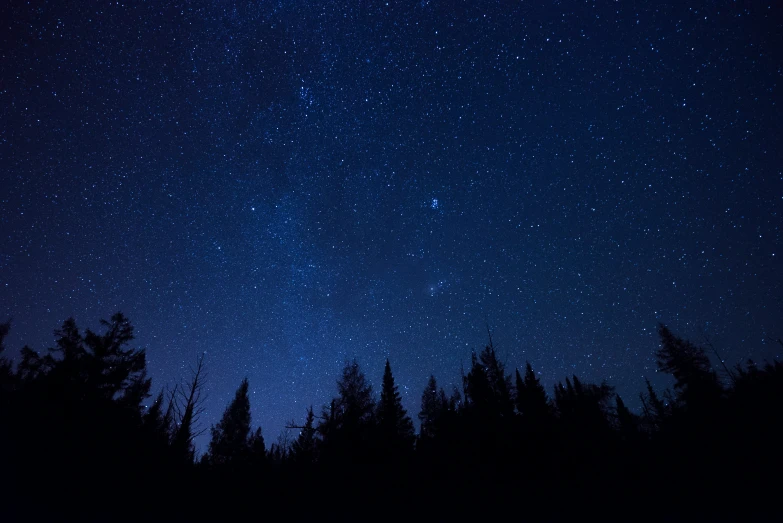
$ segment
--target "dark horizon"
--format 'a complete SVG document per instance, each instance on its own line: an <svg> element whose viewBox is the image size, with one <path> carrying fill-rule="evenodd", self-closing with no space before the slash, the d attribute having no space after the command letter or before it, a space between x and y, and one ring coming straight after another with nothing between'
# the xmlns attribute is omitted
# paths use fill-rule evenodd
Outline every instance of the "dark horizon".
<svg viewBox="0 0 783 523"><path fill-rule="evenodd" d="M661 323L657 331L656 370L673 378L672 387L660 392L648 380L639 396L643 412L633 414L612 384L586 382L575 374L558 383L549 395L530 364L512 373L499 357L491 338L461 374L462 389L449 392L432 375L423 389L418 414L406 411L390 361L386 361L379 395L356 360L345 363L330 402L317 411L310 407L304 422L287 422L296 434L270 442L252 419L249 380L243 379L217 422L209 427L207 451L199 453L194 440L204 430L206 376L203 357L192 367L189 377L153 396L144 351L133 348L133 324L118 312L97 331L83 330L70 318L57 331L56 347L42 355L26 347L17 366L3 355L10 323L0 323L0 446L12 450L0 456L0 466L11 481L3 488L9 499L1 511L9 520L58 517L104 520L210 520L258 515L260 505L269 513L288 511L301 518L340 510L343 520L362 519L382 508L387 519L405 520L413 507L445 516L490 509L506 515L523 504L528 517L557 520L600 513L604 520L653 519L768 520L781 510L773 501L777 483L772 479L783 467L777 447L781 438L780 401L783 396L783 364L778 360L761 364L750 361L730 368L711 359L707 349L682 338ZM415 432L412 417L420 419L420 431Z"/></svg>

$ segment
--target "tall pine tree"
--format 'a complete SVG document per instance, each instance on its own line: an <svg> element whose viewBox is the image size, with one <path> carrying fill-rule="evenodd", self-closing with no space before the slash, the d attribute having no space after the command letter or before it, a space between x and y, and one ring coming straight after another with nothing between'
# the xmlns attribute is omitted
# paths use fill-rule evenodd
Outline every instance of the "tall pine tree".
<svg viewBox="0 0 783 523"><path fill-rule="evenodd" d="M701 409L708 408L716 403L723 393L723 389L704 349L676 336L665 325L659 324L659 333L661 345L656 353L656 357L659 370L671 374L675 380L675 387L678 402L685 407Z"/></svg>
<svg viewBox="0 0 783 523"><path fill-rule="evenodd" d="M421 409L418 415L421 424L420 431L420 436L423 440L435 437L438 416L442 407L438 392L436 378L432 374L422 394L421 403Z"/></svg>
<svg viewBox="0 0 783 523"><path fill-rule="evenodd" d="M339 395L330 402L329 406L325 406L317 429L322 439L320 457L327 461L336 461L349 462L354 459L362 460L369 449L375 426L375 401L372 388L355 359L343 368L341 379L337 383Z"/></svg>
<svg viewBox="0 0 783 523"><path fill-rule="evenodd" d="M412 450L414 438L414 430L412 422L402 404L401 397L393 377L389 361L387 360L385 366L380 400L378 408L378 428L382 445L393 452Z"/></svg>
<svg viewBox="0 0 783 523"><path fill-rule="evenodd" d="M499 359L490 337L490 342L479 355L472 353L471 358L471 369L463 379L466 403L476 412L482 415L497 418L509 418L513 413L513 403L511 395L511 377L505 373L505 366Z"/></svg>
<svg viewBox="0 0 783 523"><path fill-rule="evenodd" d="M248 457L250 446L251 417L249 396L248 395L249 383L246 377L241 383L235 394L234 398L225 410L219 423L211 428L211 438L208 451L209 455L208 461L215 465L236 464Z"/></svg>
<svg viewBox="0 0 783 523"><path fill-rule="evenodd" d="M619 394L615 395L617 423L617 427L619 431L621 438L627 442L633 442L638 435L638 419L625 405Z"/></svg>
<svg viewBox="0 0 783 523"><path fill-rule="evenodd" d="M339 428L351 432L374 422L375 403L372 387L361 370L355 359L344 367L341 379L337 383L339 395L334 404L334 415Z"/></svg>
<svg viewBox="0 0 783 523"><path fill-rule="evenodd" d="M316 439L316 433L314 425L314 414L312 406L308 408L304 426L302 426L299 436L291 445L291 456L294 463L303 464L310 464L315 461Z"/></svg>
<svg viewBox="0 0 783 523"><path fill-rule="evenodd" d="M516 374L516 396L515 401L517 410L524 420L530 423L539 423L549 416L551 410L549 404L546 392L540 381L536 376L529 362L526 362L526 367L524 379L517 369Z"/></svg>

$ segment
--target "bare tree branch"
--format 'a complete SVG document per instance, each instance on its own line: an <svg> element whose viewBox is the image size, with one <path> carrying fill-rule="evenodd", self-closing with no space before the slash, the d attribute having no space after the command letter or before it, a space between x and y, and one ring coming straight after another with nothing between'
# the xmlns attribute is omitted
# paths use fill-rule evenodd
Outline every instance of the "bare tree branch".
<svg viewBox="0 0 783 523"><path fill-rule="evenodd" d="M701 331L702 335L708 347L710 347L713 352L717 358L720 362L732 382L736 382L736 377L727 366L724 361L721 357L716 347L712 343L708 336L704 330Z"/></svg>

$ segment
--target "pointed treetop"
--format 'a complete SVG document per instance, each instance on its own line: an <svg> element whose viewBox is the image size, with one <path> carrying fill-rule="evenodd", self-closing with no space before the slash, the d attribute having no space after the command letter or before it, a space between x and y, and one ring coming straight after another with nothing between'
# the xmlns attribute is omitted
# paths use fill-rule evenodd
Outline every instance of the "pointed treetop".
<svg viewBox="0 0 783 523"><path fill-rule="evenodd" d="M387 440L387 444L399 448L412 445L414 435L413 424L402 404L402 400L392 374L390 364L387 358L384 372L381 395L378 411L378 422L383 438Z"/></svg>

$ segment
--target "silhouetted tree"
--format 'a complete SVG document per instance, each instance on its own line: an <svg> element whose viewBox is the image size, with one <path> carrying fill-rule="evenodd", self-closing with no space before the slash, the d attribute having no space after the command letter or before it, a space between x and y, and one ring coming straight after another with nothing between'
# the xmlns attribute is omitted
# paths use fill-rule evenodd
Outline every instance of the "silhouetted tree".
<svg viewBox="0 0 783 523"><path fill-rule="evenodd" d="M131 378L127 386L120 397L118 397L118 403L126 408L140 413L140 407L149 396L152 383L151 379L147 377L146 366L145 362L145 367Z"/></svg>
<svg viewBox="0 0 783 523"><path fill-rule="evenodd" d="M257 427L256 430L251 433L248 439L249 460L250 464L258 465L264 463L266 458L266 450L265 441L263 436L261 427Z"/></svg>
<svg viewBox="0 0 783 523"><path fill-rule="evenodd" d="M171 447L176 460L183 464L193 464L195 450L192 440L203 431L198 430L198 422L203 410L202 403L204 399L202 396L204 384L206 377L204 366L204 354L198 358L195 368L191 369L191 379L188 384L174 389L178 394L172 404L176 417L176 427L172 438Z"/></svg>
<svg viewBox="0 0 783 523"><path fill-rule="evenodd" d="M644 392L640 393L640 397L643 409L644 419L651 430L658 430L669 414L664 402L657 394L650 383L649 379L645 378L646 390L646 395Z"/></svg>
<svg viewBox="0 0 783 523"><path fill-rule="evenodd" d="M146 360L145 351L125 347L134 339L133 328L128 319L122 313L116 313L109 321L101 320L101 324L107 329L101 336L88 329L83 340L87 351L85 364L88 384L101 392L105 398L115 398L126 395L125 402L132 401L138 406L148 395L151 382L145 375ZM64 356L64 361L68 361L72 352L78 359L86 356L78 345L78 331L72 334L66 321L62 338L57 342Z"/></svg>
<svg viewBox="0 0 783 523"><path fill-rule="evenodd" d="M157 439L160 444L168 444L170 441L172 429L171 409L164 410L165 398L164 390L161 390L156 398L152 403L143 416L143 426L145 431L153 438Z"/></svg>
<svg viewBox="0 0 783 523"><path fill-rule="evenodd" d="M489 412L493 411L493 396L486 370L479 360L477 355L474 350L471 354L471 367L467 374L463 376L463 387L466 406L484 412Z"/></svg>
<svg viewBox="0 0 783 523"><path fill-rule="evenodd" d="M88 329L85 336L81 336L73 318L66 319L61 328L55 331L56 345L43 357L28 347L22 349L18 374L21 379L27 381L45 378L52 386L62 387L95 397L113 400L121 399L124 404L131 404L140 411L142 402L148 395L150 382L145 376L146 362L145 351L126 347L134 338L132 326L122 313L116 313L110 321L100 320L106 330L104 334L98 334Z"/></svg>
<svg viewBox="0 0 783 523"><path fill-rule="evenodd" d="M442 411L457 413L460 408L463 404L462 397L459 391L456 387L453 387L452 393L450 396L446 394L445 389L441 388L439 394L442 407Z"/></svg>
<svg viewBox="0 0 783 523"><path fill-rule="evenodd" d="M723 391L716 374L712 368L708 357L704 349L676 336L665 326L665 325L659 324L659 331L661 345L656 354L658 369L674 376L678 402L687 407L703 408L715 403Z"/></svg>
<svg viewBox="0 0 783 523"><path fill-rule="evenodd" d="M23 382L29 382L36 379L41 374L46 372L43 364L43 360L38 353L25 344L20 351L21 358L16 371L16 378Z"/></svg>
<svg viewBox="0 0 783 523"><path fill-rule="evenodd" d="M551 410L545 389L536 376L529 362L527 362L524 379L517 369L516 374L516 406L518 413L522 416L524 420L530 423L539 423L549 416Z"/></svg>
<svg viewBox="0 0 783 523"><path fill-rule="evenodd" d="M474 352L471 356L471 369L464 378L465 400L466 404L476 411L492 417L509 417L513 412L513 404L511 396L511 377L505 373L505 366L498 358L490 337L490 342L478 357Z"/></svg>
<svg viewBox="0 0 783 523"><path fill-rule="evenodd" d="M11 362L5 357L4 352L6 350L5 343L5 339L10 330L11 324L10 320L0 324L0 395L9 393L12 386L12 379L13 371Z"/></svg>
<svg viewBox="0 0 783 523"><path fill-rule="evenodd" d="M373 395L372 387L366 379L357 362L354 360L344 367L341 379L337 382L337 386L339 395L335 404L335 416L340 428L351 431L359 427L374 422L375 401Z"/></svg>
<svg viewBox="0 0 783 523"><path fill-rule="evenodd" d="M311 464L315 461L316 443L316 433L314 423L315 418L312 406L308 408L305 423L301 428L300 433L296 440L291 444L291 455L293 462L301 464Z"/></svg>
<svg viewBox="0 0 783 523"><path fill-rule="evenodd" d="M418 415L420 422L420 435L422 439L434 438L436 431L436 426L438 418L442 408L442 402L439 396L436 378L431 374L422 394L421 403L421 409Z"/></svg>
<svg viewBox="0 0 783 523"><path fill-rule="evenodd" d="M278 435L277 441L271 445L268 455L268 460L273 464L279 466L284 465L290 457L291 438L289 430L287 427Z"/></svg>
<svg viewBox="0 0 783 523"><path fill-rule="evenodd" d="M219 423L211 428L211 438L208 449L208 461L214 465L224 465L235 464L249 457L251 422L250 403L248 393L249 383L246 377L241 383L235 394L234 398L225 410Z"/></svg>
<svg viewBox="0 0 783 523"><path fill-rule="evenodd" d="M414 429L413 424L402 404L401 398L393 377L389 361L387 359L384 372L380 400L377 413L378 428L382 447L391 452L401 452L412 449L414 438Z"/></svg>
<svg viewBox="0 0 783 523"><path fill-rule="evenodd" d="M567 378L565 384L559 382L555 388L555 403L560 419L572 427L578 427L585 429L600 430L609 426L607 416L609 405L614 389L603 381L600 385L590 384L584 384L574 375L571 380Z"/></svg>
<svg viewBox="0 0 783 523"><path fill-rule="evenodd" d="M338 394L317 418L311 407L295 441L286 429L268 451L260 428L252 432L248 380L243 380L219 422L213 426L204 468L183 466L192 464L205 378L203 356L199 358L189 382L161 390L150 403L144 351L131 347L134 332L126 317L116 313L98 332L80 332L72 318L55 331L55 347L39 353L25 346L15 369L4 353L10 323L0 323L0 449L0 469L11 482L0 516L8 518L7 507L16 503L33 519L37 508L49 502L57 516L71 516L64 506L78 506L87 511L80 520L129 516L134 507L152 519L164 519L152 506L168 501L183 518L181 499L200 499L221 509L240 507L258 491L267 494L265 503L281 505L320 494L331 501L350 492L353 509L364 502L381 506L389 500L420 492L429 501L437 495L502 503L508 493L521 493L550 510L564 500L584 511L585 502L611 492L615 499L640 507L661 484L668 485L667 495L655 495L655 506L690 504L711 520L704 499L772 499L777 484L768 481L769 472L783 469L777 446L783 438L783 363L737 365L722 385L704 350L661 327L661 345L656 354L660 370L675 376L674 390L656 393L648 379L640 396L643 415L637 417L607 383L589 384L572 375L556 385L551 402L529 363L515 374L514 388L491 342L480 354L473 353L468 374L462 372L465 403L457 390L449 396L431 375L421 396L421 434L414 452L412 425L387 360L379 402L356 361L346 364L337 383ZM734 505L723 502L722 511Z"/></svg>
<svg viewBox="0 0 783 523"><path fill-rule="evenodd" d="M2 355L6 348L5 345L5 339L10 331L11 325L11 321L7 320L6 322L0 324L0 357L5 358Z"/></svg>
<svg viewBox="0 0 783 523"><path fill-rule="evenodd" d="M338 397L332 400L328 408L324 409L318 430L322 437L327 456L345 456L361 454L367 451L370 435L375 423L375 404L372 388L357 363L355 359L343 368L341 379L337 381Z"/></svg>

